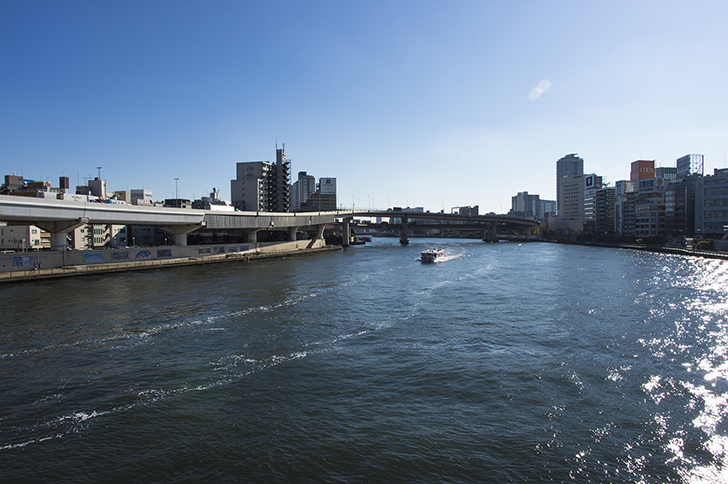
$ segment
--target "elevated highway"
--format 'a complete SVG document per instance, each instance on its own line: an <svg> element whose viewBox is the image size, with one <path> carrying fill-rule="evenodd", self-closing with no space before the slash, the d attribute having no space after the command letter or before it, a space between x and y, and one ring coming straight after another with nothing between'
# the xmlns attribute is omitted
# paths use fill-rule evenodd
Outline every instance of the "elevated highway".
<svg viewBox="0 0 728 484"><path fill-rule="evenodd" d="M400 243L408 244L408 231L411 225L415 225L419 228L441 229L446 228L455 229L460 228L474 230L483 229L483 240L488 242L497 240L498 229L505 230L517 230L521 232L528 233L540 224L537 220L517 218L505 215L465 215L441 213L433 213L392 211L360 210L337 214L336 218L342 220L344 234L349 234L352 220L359 217L366 217L389 218L391 227L400 230ZM344 236L344 246L348 245L348 238ZM428 223L416 223L419 221Z"/></svg>
<svg viewBox="0 0 728 484"><path fill-rule="evenodd" d="M203 227L211 229L232 229L239 230L247 234L248 242L256 242L256 233L262 230L273 230L288 231L290 240L295 240L296 232L303 227L316 228L317 239L323 238L324 225L335 222L335 213L329 212L272 213L260 212L226 212L207 210L136 206L132 205L73 201L0 195L0 220L16 224L33 224L52 234L52 247L57 250L62 250L66 244L66 234L86 224L146 225L158 227L174 235L176 245L186 245L188 233Z"/></svg>

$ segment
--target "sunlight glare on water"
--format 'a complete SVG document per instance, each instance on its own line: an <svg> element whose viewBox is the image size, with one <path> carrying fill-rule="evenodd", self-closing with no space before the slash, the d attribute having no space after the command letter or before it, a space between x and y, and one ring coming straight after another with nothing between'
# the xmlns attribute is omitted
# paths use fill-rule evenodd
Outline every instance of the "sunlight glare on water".
<svg viewBox="0 0 728 484"><path fill-rule="evenodd" d="M679 265L664 265L654 281L667 296L673 289L679 289L682 297L661 308L661 317L674 318L674 329L661 337L643 341L653 356L678 362L684 371L673 375L654 375L643 386L646 393L658 406L664 399L686 399L686 408L693 416L688 425L673 424L673 411L657 411L654 417L658 432L664 436L666 454L670 455L668 462L675 463L685 483L707 483L728 482L728 440L725 435L726 424L724 419L728 412L728 329L725 318L728 313L728 265L722 261L695 258L685 260ZM707 464L693 455L701 450L710 454L712 462ZM702 382L694 379L695 371L702 376Z"/></svg>

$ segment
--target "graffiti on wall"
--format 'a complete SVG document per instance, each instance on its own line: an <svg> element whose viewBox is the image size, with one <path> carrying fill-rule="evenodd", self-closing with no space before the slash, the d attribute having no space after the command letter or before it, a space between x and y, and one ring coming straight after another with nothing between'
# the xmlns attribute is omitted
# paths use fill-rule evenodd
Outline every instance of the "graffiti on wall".
<svg viewBox="0 0 728 484"><path fill-rule="evenodd" d="M12 267L39 267L39 257L36 255L31 255L29 256L16 256L12 257Z"/></svg>
<svg viewBox="0 0 728 484"><path fill-rule="evenodd" d="M83 259L85 264L92 263L99 263L103 262L103 253L99 252L94 252L96 253L84 253L83 255Z"/></svg>

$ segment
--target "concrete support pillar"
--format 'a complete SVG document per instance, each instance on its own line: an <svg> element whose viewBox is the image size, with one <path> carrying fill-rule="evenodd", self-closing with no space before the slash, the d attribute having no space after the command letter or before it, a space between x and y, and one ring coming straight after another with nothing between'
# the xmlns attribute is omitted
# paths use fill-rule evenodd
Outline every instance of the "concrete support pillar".
<svg viewBox="0 0 728 484"><path fill-rule="evenodd" d="M290 227L289 230L289 241L296 241L297 239L297 235L296 235L299 228L300 227Z"/></svg>
<svg viewBox="0 0 728 484"><path fill-rule="evenodd" d="M400 244L405 245L407 245L409 242L407 235L408 227L408 218L404 215L401 220L401 225Z"/></svg>
<svg viewBox="0 0 728 484"><path fill-rule="evenodd" d="M204 224L196 225L198 224L187 224L183 225L163 225L159 226L159 228L173 235L175 239L175 246L187 246L188 234L204 226Z"/></svg>
<svg viewBox="0 0 728 484"><path fill-rule="evenodd" d="M319 224L317 227L316 239L323 239L324 237L325 224Z"/></svg>
<svg viewBox="0 0 728 484"><path fill-rule="evenodd" d="M257 231L252 231L247 233L247 242L250 243L256 244L257 242Z"/></svg>
<svg viewBox="0 0 728 484"><path fill-rule="evenodd" d="M350 223L351 219L345 217L342 221L342 247L350 247Z"/></svg>
<svg viewBox="0 0 728 484"><path fill-rule="evenodd" d="M495 224L489 223L484 230L483 239L484 242L492 243L498 241L496 233L496 229Z"/></svg>
<svg viewBox="0 0 728 484"><path fill-rule="evenodd" d="M53 251L61 251L65 249L67 245L67 236L68 232L60 232L52 234L51 245Z"/></svg>
<svg viewBox="0 0 728 484"><path fill-rule="evenodd" d="M497 238L496 227L494 223L488 223L484 230L483 237L483 241L488 243L497 242L498 240Z"/></svg>
<svg viewBox="0 0 728 484"><path fill-rule="evenodd" d="M81 218L71 221L62 221L36 222L35 225L40 228L52 234L51 243L52 250L57 251L64 251L67 246L67 234L78 228L88 224L90 220L87 218Z"/></svg>

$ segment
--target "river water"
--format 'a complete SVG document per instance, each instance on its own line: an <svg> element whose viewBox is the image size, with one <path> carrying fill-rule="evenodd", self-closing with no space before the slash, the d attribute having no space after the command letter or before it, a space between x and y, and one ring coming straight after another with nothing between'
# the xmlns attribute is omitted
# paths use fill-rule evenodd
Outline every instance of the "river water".
<svg viewBox="0 0 728 484"><path fill-rule="evenodd" d="M535 243L531 244L415 239L405 248L394 239L375 239L373 243L345 250L283 259L231 263L0 285L0 482L419 482L561 482L713 483L728 482L728 262L627 250ZM416 262L419 251L437 244L446 251L447 259L434 265Z"/></svg>

